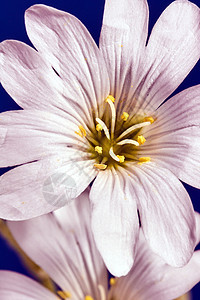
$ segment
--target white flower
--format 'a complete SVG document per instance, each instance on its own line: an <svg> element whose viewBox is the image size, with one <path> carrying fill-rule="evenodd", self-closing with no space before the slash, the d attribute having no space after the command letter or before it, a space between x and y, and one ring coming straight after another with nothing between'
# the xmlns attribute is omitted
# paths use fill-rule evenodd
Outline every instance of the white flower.
<svg viewBox="0 0 200 300"><path fill-rule="evenodd" d="M200 129L200 85L184 91L161 105L166 98L174 91L200 58L200 15L199 8L190 2L181 0L174 1L163 13L155 25L146 46L148 19L148 8L146 0L106 0L99 49L85 28L74 16L43 5L35 5L26 11L25 19L28 36L38 51L18 41L5 41L0 44L0 76L3 87L24 110L2 113L0 117L0 163L1 167L18 166L2 176L0 182L0 217L12 220L26 219L46 213L64 205L70 199L78 196L94 180L90 195L92 206L92 226L97 246L107 266L112 273L119 276L127 273L133 264L139 229L138 211L143 232L152 250L173 266L182 266L187 263L193 252L195 241L195 224L194 213L190 199L179 180L200 188Z"/></svg>
<svg viewBox="0 0 200 300"><path fill-rule="evenodd" d="M190 262L182 268L174 268L166 265L164 261L152 252L144 238L141 230L140 233L134 266L127 276L119 278L112 278L110 281L112 287L108 288L108 276L106 268L96 247L92 235L90 223L90 210L88 197L88 193L86 192L81 196L69 205L51 214L39 217L31 220L15 222L8 222L11 231L19 244L26 253L40 266L44 269L58 286L58 295L63 296L63 299L82 300L119 300L123 299L130 300L134 299L145 300L169 300L180 296L192 288L200 279L200 250L194 253ZM59 299L56 295L50 292L32 280L16 273L5 271L0 271L0 288L1 300L19 299L24 300ZM199 242L200 234L199 229L200 221L198 213L196 217L198 230L197 234Z"/></svg>

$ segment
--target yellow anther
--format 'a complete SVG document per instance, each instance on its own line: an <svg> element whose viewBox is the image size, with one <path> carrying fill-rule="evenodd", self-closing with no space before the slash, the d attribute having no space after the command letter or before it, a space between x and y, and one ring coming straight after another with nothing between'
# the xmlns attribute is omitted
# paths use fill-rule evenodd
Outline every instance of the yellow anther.
<svg viewBox="0 0 200 300"><path fill-rule="evenodd" d="M86 295L85 298L85 300L94 300L94 298L89 295Z"/></svg>
<svg viewBox="0 0 200 300"><path fill-rule="evenodd" d="M98 152L98 154L102 154L102 152L103 148L99 146L96 146L95 149L96 152Z"/></svg>
<svg viewBox="0 0 200 300"><path fill-rule="evenodd" d="M138 164L141 164L151 161L151 158L149 157L140 157L139 160Z"/></svg>
<svg viewBox="0 0 200 300"><path fill-rule="evenodd" d="M145 143L146 139L141 135L137 137L137 142L141 145Z"/></svg>
<svg viewBox="0 0 200 300"><path fill-rule="evenodd" d="M80 125L79 128L84 137L86 136L86 131L82 125Z"/></svg>
<svg viewBox="0 0 200 300"><path fill-rule="evenodd" d="M116 278L112 278L114 277L110 278L110 285L112 286L116 284Z"/></svg>
<svg viewBox="0 0 200 300"><path fill-rule="evenodd" d="M123 156L117 155L118 159L119 157L119 162L122 163L124 162L125 158L125 156L121 155Z"/></svg>
<svg viewBox="0 0 200 300"><path fill-rule="evenodd" d="M98 131L102 131L103 128L102 125L98 124L96 126L96 130Z"/></svg>
<svg viewBox="0 0 200 300"><path fill-rule="evenodd" d="M75 131L76 134L82 137L85 137L86 135L86 131L82 125L79 126L79 131Z"/></svg>
<svg viewBox="0 0 200 300"><path fill-rule="evenodd" d="M127 120L129 116L130 115L126 112L123 112L122 117L121 115L121 119L124 121L128 121Z"/></svg>
<svg viewBox="0 0 200 300"><path fill-rule="evenodd" d="M57 294L63 299L67 299L71 298L71 293L67 291L57 291Z"/></svg>
<svg viewBox="0 0 200 300"><path fill-rule="evenodd" d="M82 133L79 131L75 131L75 133L81 137L83 137Z"/></svg>
<svg viewBox="0 0 200 300"><path fill-rule="evenodd" d="M106 99L105 101L106 101L107 103L109 98L113 103L115 102L115 98L111 95L109 95Z"/></svg>
<svg viewBox="0 0 200 300"><path fill-rule="evenodd" d="M144 120L144 122L148 122L153 123L155 121L153 117L145 117Z"/></svg>
<svg viewBox="0 0 200 300"><path fill-rule="evenodd" d="M94 167L101 170L105 170L107 167L107 165L105 164L94 164Z"/></svg>

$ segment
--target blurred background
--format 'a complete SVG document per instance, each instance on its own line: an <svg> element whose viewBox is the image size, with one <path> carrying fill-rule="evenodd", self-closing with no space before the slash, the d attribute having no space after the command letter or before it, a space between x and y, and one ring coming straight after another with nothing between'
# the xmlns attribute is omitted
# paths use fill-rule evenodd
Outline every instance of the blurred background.
<svg viewBox="0 0 200 300"><path fill-rule="evenodd" d="M30 0L8 0L6 1L1 1L0 8L0 42L6 39L14 39L19 40L31 45L26 33L24 22L24 13L27 8L34 4L42 3L70 13L74 15L83 22L83 23L88 29L96 42L98 44L102 20L104 4L104 0L42 0L38 1ZM32 276L23 265L14 251L8 245L0 235L0 269L3 269L17 271ZM162 11L173 1L163 0L158 1L154 0L148 0L150 12L149 33ZM174 94L189 87L200 83L200 62L198 62L195 67L181 85L177 89ZM0 85L0 112L17 109L19 108ZM195 210L200 211L200 191L185 184L185 186L192 200ZM192 289L192 299L200 299L200 283ZM200 0L191 1L200 7ZM0 230L5 231L4 225L0 222ZM6 169L1 169L0 174L6 171Z"/></svg>

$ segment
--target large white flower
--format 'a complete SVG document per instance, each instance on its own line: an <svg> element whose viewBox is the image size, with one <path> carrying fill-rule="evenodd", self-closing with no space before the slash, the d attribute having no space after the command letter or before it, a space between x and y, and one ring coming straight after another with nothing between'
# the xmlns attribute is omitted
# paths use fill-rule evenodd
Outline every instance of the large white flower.
<svg viewBox="0 0 200 300"><path fill-rule="evenodd" d="M158 299L166 300L173 299L180 296L192 288L200 279L200 251L196 251L187 265L182 268L174 268L169 266L160 258L152 252L144 238L141 229L140 233L134 266L127 276L119 278L112 278L110 281L112 287L108 288L108 276L106 268L94 242L90 224L90 209L88 195L87 191L76 200L52 214L41 216L31 220L14 222L8 222L11 231L19 244L26 253L40 266L44 269L58 286L58 295L63 296L63 299L82 300L119 300L123 299L130 300L134 299L145 300L153 300ZM23 276L12 272L0 271L0 288L1 300L14 299L27 300L32 299L36 300L47 299L59 299L54 295L34 281ZM199 230L200 224L200 218L198 213L196 217L198 231L196 236L198 237L197 243L199 242L200 234Z"/></svg>
<svg viewBox="0 0 200 300"><path fill-rule="evenodd" d="M28 36L38 51L18 41L5 41L0 44L0 77L3 87L24 110L1 113L0 118L0 163L2 167L18 166L6 173L0 178L0 217L13 220L26 219L46 213L64 205L69 199L77 196L94 180L91 190L90 197L92 204L92 226L97 246L111 272L117 275L125 275L133 264L135 248L139 230L138 211L142 229L151 249L165 259L167 263L180 267L187 263L193 252L195 241L195 226L194 213L190 199L179 179L196 187L200 187L199 169L200 165L200 85L184 91L161 105L166 98L172 93L186 76L198 60L200 55L200 9L189 1L179 0L173 2L163 13L155 25L146 46L148 21L148 6L146 0L106 0L99 48L79 20L67 13L42 5L35 5L26 11L25 19ZM66 185L70 191L66 197Z"/></svg>

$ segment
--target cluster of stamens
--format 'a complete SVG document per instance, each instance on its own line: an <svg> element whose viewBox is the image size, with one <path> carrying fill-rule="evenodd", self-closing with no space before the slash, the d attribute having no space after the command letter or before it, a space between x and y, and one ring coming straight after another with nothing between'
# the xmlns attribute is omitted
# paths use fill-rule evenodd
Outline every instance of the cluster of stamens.
<svg viewBox="0 0 200 300"><path fill-rule="evenodd" d="M106 103L109 105L111 113L111 119L109 128L103 120L99 118L95 118L96 124L96 132L91 136L87 136L86 131L81 124L79 127L79 131L75 132L82 137L86 137L90 145L89 152L91 152L92 158L95 158L98 162L93 165L100 170L104 170L111 164L117 163L122 164L126 161L131 160L135 160L139 164L150 161L150 157L136 157L135 153L138 146L143 145L146 141L143 135L139 134L140 131L143 127L148 126L154 122L154 119L151 117L143 116L139 121L133 123L128 127L123 125L129 120L129 115L127 112L123 112L121 116L121 122L120 127L116 128L116 111L114 103L116 98L110 95L106 99Z"/></svg>
<svg viewBox="0 0 200 300"><path fill-rule="evenodd" d="M70 292L69 291L65 291L59 290L61 291L57 291L57 295L58 294L60 298L57 298L59 299L61 298L63 300L67 300L72 298L72 296ZM99 284L98 287L100 295L100 299L102 300L106 300L106 295L105 290L103 286ZM84 300L95 300L92 296L88 295L87 294L84 298Z"/></svg>

